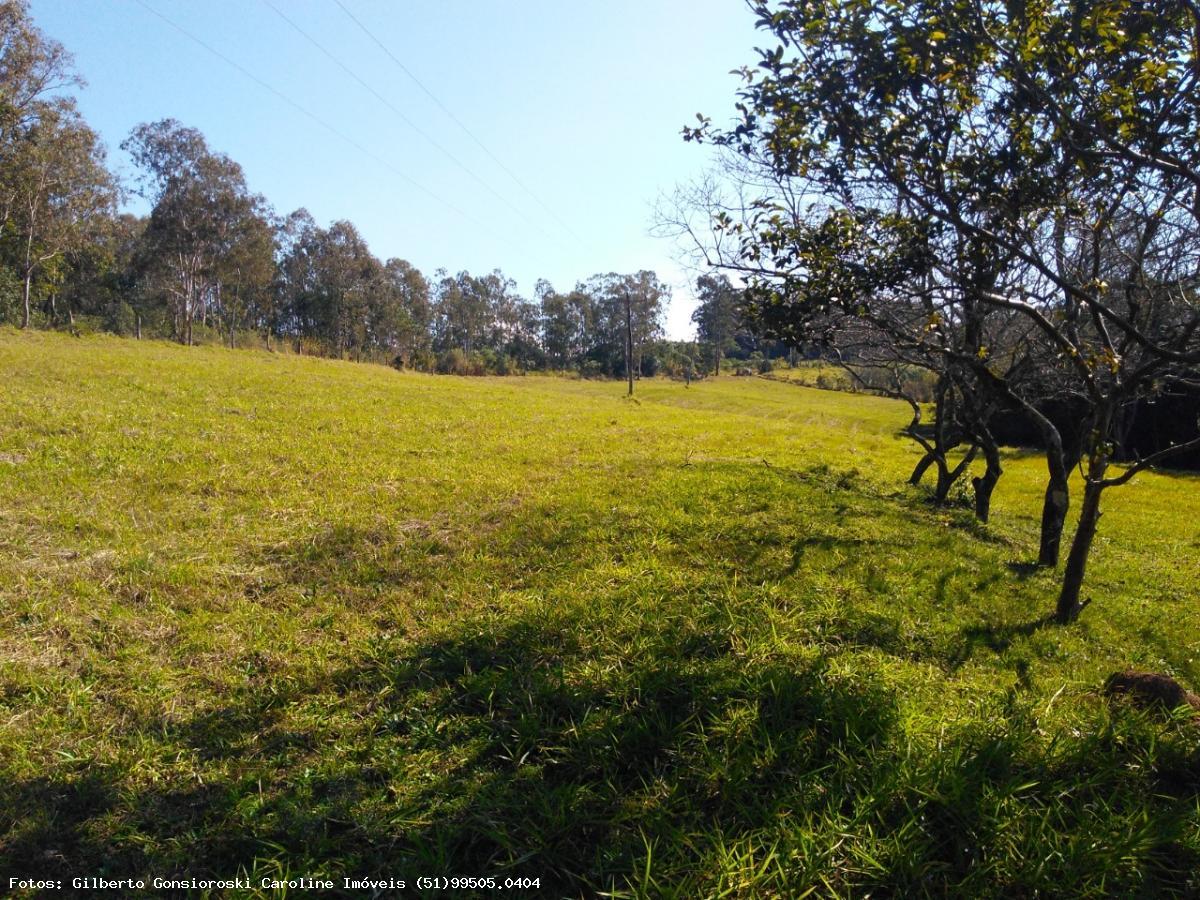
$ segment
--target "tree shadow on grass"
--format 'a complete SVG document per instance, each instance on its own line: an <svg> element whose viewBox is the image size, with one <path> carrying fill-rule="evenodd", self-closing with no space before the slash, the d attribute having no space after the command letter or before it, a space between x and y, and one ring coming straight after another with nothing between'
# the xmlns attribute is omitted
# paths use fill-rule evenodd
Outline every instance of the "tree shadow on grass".
<svg viewBox="0 0 1200 900"><path fill-rule="evenodd" d="M379 522L372 526L341 524L332 524L284 543L256 548L250 556L251 563L263 569L266 577L247 582L245 594L252 600L268 599L282 585L305 588L310 593L333 588L343 595L370 596L377 591L415 582L428 572L432 561L446 561L453 551L453 538L444 527L420 519L392 523Z"/></svg>
<svg viewBox="0 0 1200 900"><path fill-rule="evenodd" d="M325 680L266 695L251 692L177 724L142 723L142 732L160 731L162 746L194 754L197 777L182 787L141 783L113 765L90 765L82 776L41 776L0 786L6 814L0 821L0 876L36 870L48 876L170 874L216 877L256 870L263 855L285 859L293 871L357 874L506 873L540 876L544 890L579 896L624 881L645 849L645 834L702 856L712 841L769 827L780 816L853 801L825 789L831 768L853 774L886 739L897 717L890 695L873 680L834 677L821 659L746 665L719 629L683 622L638 628L632 649L615 652L601 643L607 624L554 614L495 622L474 621L416 646L389 644ZM293 712L310 705L339 726L330 730Z"/></svg>
<svg viewBox="0 0 1200 900"><path fill-rule="evenodd" d="M731 622L724 607L684 596L644 596L629 604L624 585L611 583L592 596L460 618L415 643L392 637L349 649L338 667L296 680L268 671L225 701L176 719L132 719L113 759L87 761L0 783L0 874L229 877L235 873L393 875L460 873L540 876L542 894L577 896L632 886L637 894L754 892L738 879L759 878L761 893L788 897L810 889L886 895L1055 893L1068 884L1119 892L1132 886L1186 891L1196 861L1194 741L1156 734L1137 722L1118 735L1099 729L1047 749L1033 718L1004 708L964 729L935 727L937 740L923 743L906 732L896 691L866 660L835 663L823 654L840 644L877 647L893 655L946 660L946 649L905 631L897 617L845 607L826 618L811 646L747 650L747 623ZM439 547L380 533L331 529L325 538L278 548L273 564L301 583L314 579L361 588L403 577L409 552L427 556ZM517 562L575 554L594 536L587 523L556 531L556 546L541 537L554 522L528 527L514 520L510 533L488 535L506 548L521 546ZM999 651L1037 625L963 629L962 663L981 645ZM832 550L844 539L831 535L789 536L783 520L766 530L777 549ZM735 533L715 556L745 567L763 540L742 541ZM778 574L775 557L756 564Z"/></svg>
<svg viewBox="0 0 1200 900"><path fill-rule="evenodd" d="M952 670L961 668L970 660L978 648L984 647L996 654L1001 654L1008 650L1018 638L1027 638L1044 628L1055 625L1054 615L1046 615L1026 622L1011 624L983 624L964 627L961 631L961 640L948 657L948 665Z"/></svg>
<svg viewBox="0 0 1200 900"><path fill-rule="evenodd" d="M1039 573L1048 571L1047 567L1034 563L1013 560L1005 563L1005 568L1016 576L1019 580L1024 581L1029 579Z"/></svg>
<svg viewBox="0 0 1200 900"><path fill-rule="evenodd" d="M485 869L515 867L546 873L571 892L599 888L629 871L644 845L630 818L651 833L705 843L707 829L728 834L763 828L807 790L811 804L832 802L818 791L818 772L864 755L884 740L896 717L888 694L867 678L858 683L832 677L823 663L742 665L720 631L680 624L640 635L637 651L611 658L576 640L599 626L567 620L553 625L525 620L499 630L449 638L381 666L382 679L429 699L421 714L395 722L414 750L456 755L446 741L476 748L467 765L424 790L418 806L441 805L457 819L454 827L411 836L415 847L436 846Z"/></svg>
<svg viewBox="0 0 1200 900"><path fill-rule="evenodd" d="M369 875L405 877L452 872L541 878L541 895L586 896L610 889L695 896L719 893L747 876L734 850L774 850L787 865L752 867L758 890L778 896L814 889L905 895L1052 892L1066 884L1187 891L1199 856L1194 825L1194 738L1134 716L1047 748L1028 709L1003 706L924 745L905 732L894 692L869 670L839 674L818 654L747 658L713 618L647 614L641 622L620 623L583 608L463 621L420 643L384 642L329 676L272 693L251 690L175 724L141 723L142 736L159 728L162 750L196 753L195 774L147 781L109 763L1 784L0 875L77 876Z"/></svg>

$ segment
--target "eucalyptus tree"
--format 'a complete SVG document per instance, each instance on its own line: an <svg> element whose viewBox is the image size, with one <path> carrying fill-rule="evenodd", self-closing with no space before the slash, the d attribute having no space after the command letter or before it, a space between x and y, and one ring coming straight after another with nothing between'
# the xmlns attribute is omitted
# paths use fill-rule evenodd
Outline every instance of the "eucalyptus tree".
<svg viewBox="0 0 1200 900"><path fill-rule="evenodd" d="M483 279L488 288L491 317L489 344L491 349L506 358L505 365L511 360L521 370L542 367L547 357L541 344L540 306L518 294L516 282L506 276L499 270L495 270Z"/></svg>
<svg viewBox="0 0 1200 900"><path fill-rule="evenodd" d="M272 334L293 338L296 352L303 354L304 339L312 334L314 326L315 286L315 260L318 229L316 221L306 209L301 208L287 215L276 226L276 270L271 298L272 306L267 315L266 334L268 348Z"/></svg>
<svg viewBox="0 0 1200 900"><path fill-rule="evenodd" d="M125 212L115 217L98 219L87 240L79 243L66 253L62 282L57 286L57 294L70 320L75 312L100 318L108 328L122 334L139 336L139 322L146 311L133 276L133 255L145 220Z"/></svg>
<svg viewBox="0 0 1200 900"><path fill-rule="evenodd" d="M86 125L66 91L82 85L66 50L35 27L24 0L11 0L0 5L0 244L21 285L21 326L29 327L34 280L41 274L62 276L64 255L86 244L89 230L100 219L113 212L116 195L115 181L105 167L105 151L94 131Z"/></svg>
<svg viewBox="0 0 1200 900"><path fill-rule="evenodd" d="M542 347L545 351L548 365L559 370L566 369L573 357L572 348L576 331L575 324L569 314L569 308L566 296L556 291L551 283L544 279L540 279L535 287L535 293L540 309Z"/></svg>
<svg viewBox="0 0 1200 900"><path fill-rule="evenodd" d="M536 291L540 308L541 343L549 365L560 370L581 364L588 350L595 322L595 305L591 296L583 290L577 289L565 294L557 292L550 283L543 280L538 283Z"/></svg>
<svg viewBox="0 0 1200 900"><path fill-rule="evenodd" d="M370 327L371 309L382 280L382 265L370 251L365 240L352 223L342 220L331 224L329 228L317 231L315 246L315 292L318 332L332 355L340 358L349 354L361 358L373 343Z"/></svg>
<svg viewBox="0 0 1200 900"><path fill-rule="evenodd" d="M141 246L140 265L144 277L163 288L172 310L173 335L184 344L194 343L193 327L198 318L207 321L210 313L220 309L222 290L232 283L238 291L244 279L258 290L267 288L262 268L269 255L270 232L265 201L248 190L241 167L227 156L211 151L201 133L172 119L138 125L122 145L142 171L137 189L154 205Z"/></svg>
<svg viewBox="0 0 1200 900"><path fill-rule="evenodd" d="M434 332L436 349L443 351L458 348L469 356L485 345L490 324L489 287L487 283L464 270L452 277L443 270L439 270L436 292L436 322Z"/></svg>
<svg viewBox="0 0 1200 900"><path fill-rule="evenodd" d="M630 381L641 372L644 349L647 344L663 337L662 318L671 294L670 288L653 271L641 270L635 273L620 274L616 273L597 274L578 285L577 291L590 296L595 306L591 340L588 353L600 361L609 375L624 373Z"/></svg>
<svg viewBox="0 0 1200 900"><path fill-rule="evenodd" d="M390 294L396 305L396 351L409 364L417 354L431 350L431 332L433 321L433 309L430 283L415 266L405 260L393 258L385 262L384 275L388 282Z"/></svg>
<svg viewBox="0 0 1200 900"><path fill-rule="evenodd" d="M744 69L737 126L721 131L703 119L686 137L717 142L768 170L793 198L817 198L817 209L795 217L795 207L766 196L740 221L720 212L716 227L734 235L738 258L769 303L786 307L816 283L806 276L829 252L812 242L825 223L889 232L913 242L900 277L943 288L949 304L928 326L962 333L945 351L983 395L1021 406L1043 428L1049 465L1040 562L1054 563L1068 503L1067 472L1077 453L1086 461L1083 502L1056 609L1059 621L1071 621L1081 609L1080 588L1099 518L1101 493L1168 455L1170 447L1111 477L1115 428L1124 410L1171 383L1192 386L1200 354L1196 269L1200 179L1197 175L1197 7L1178 2L1013 4L996 0L923 0L901 3L786 0L750 4L778 44L761 52L758 67ZM1048 394L1077 401L1085 424L1078 449L1068 450L1057 427L1041 409ZM986 337L1016 323L1018 339L995 348ZM893 256L868 261L871 278L889 278ZM1019 355L1025 374L1018 384L1006 376ZM817 292L818 297L861 300L866 294Z"/></svg>
<svg viewBox="0 0 1200 900"><path fill-rule="evenodd" d="M8 221L10 242L14 245L11 255L22 283L22 328L30 326L31 300L35 276L64 254L88 241L97 223L115 214L117 188L105 165L104 149L95 132L83 121L68 98L40 104L16 131L2 168L3 180L9 198Z"/></svg>
<svg viewBox="0 0 1200 900"><path fill-rule="evenodd" d="M238 332L253 327L257 330L263 321L273 315L272 288L275 275L275 229L271 221L272 215L261 198L251 197L248 205L227 219L221 234L221 244L215 255L211 273L215 316L230 347L236 346Z"/></svg>
<svg viewBox="0 0 1200 900"><path fill-rule="evenodd" d="M17 143L16 134L27 122L28 109L44 94L50 81L69 79L78 82L71 69L69 56L61 45L50 41L34 26L29 16L27 2L0 3L0 242L10 235L10 216L17 199L17 193L10 172Z"/></svg>
<svg viewBox="0 0 1200 900"><path fill-rule="evenodd" d="M82 86L82 80L74 70L70 55L60 43L47 37L32 22L26 0L8 0L0 4L0 166L14 150L20 136L40 115L41 110L67 89ZM13 194L6 188L0 195L0 228L7 221Z"/></svg>
<svg viewBox="0 0 1200 900"><path fill-rule="evenodd" d="M741 293L724 273L710 273L697 277L696 288L698 304L691 317L692 322L696 325L699 340L711 346L713 355L713 375L719 375L722 358L734 343L734 336L741 323L740 309Z"/></svg>

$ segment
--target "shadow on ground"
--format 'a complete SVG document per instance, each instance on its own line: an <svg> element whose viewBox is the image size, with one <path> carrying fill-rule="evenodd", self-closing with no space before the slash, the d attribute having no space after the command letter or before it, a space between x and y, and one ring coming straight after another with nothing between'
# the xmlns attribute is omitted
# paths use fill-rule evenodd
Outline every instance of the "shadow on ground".
<svg viewBox="0 0 1200 900"><path fill-rule="evenodd" d="M721 632L685 624L641 632L635 650L615 655L580 642L602 624L544 615L503 623L478 621L425 644L377 647L369 660L285 693L250 693L177 724L141 723L143 734L159 733L162 748L187 748L204 782L132 786L129 772L111 764L0 786L4 806L0 876L30 871L67 878L85 871L112 877L148 871L216 877L260 869L263 856L282 856L293 871L507 873L537 875L556 890L579 894L629 877L648 837L687 844L700 854L715 836L753 832L799 810L852 804L852 797L828 790L817 774L859 760L884 743L895 721L895 705L878 683L831 677L823 660L743 667ZM301 728L293 710L315 704L326 716Z"/></svg>
<svg viewBox="0 0 1200 900"><path fill-rule="evenodd" d="M180 716L131 717L112 758L76 758L35 776L0 783L0 878L37 873L43 877L173 875L198 877L465 874L539 877L543 894L583 897L614 888L643 896L800 895L807 891L893 895L1054 895L1063 891L1164 894L1200 891L1200 839L1195 816L1200 777L1194 726L1096 709L1085 728L1049 741L1034 709L1015 692L962 722L913 720L902 686L866 654L839 659L856 648L959 666L982 646L999 653L1042 623L961 629L949 644L924 643L880 609L839 609L818 618L813 641L764 641L760 615L737 619L719 597L660 586L631 600L627 585L612 579L591 596L543 600L439 623L418 640L389 637L348 646L336 665L302 678L267 668L235 692ZM372 585L402 576L413 554L449 554L450 541L414 527L415 541L396 549L396 536L343 528L272 551L293 583ZM786 520L774 519L753 533L725 532L710 542L712 567L741 566L780 582L796 574L809 553L869 552L869 539L816 533L796 539ZM533 520L514 518L486 538L521 561L536 553L550 582L562 553L581 558L597 534L585 521L557 530L543 509ZM843 475L816 473L816 488L840 504ZM948 607L970 601L935 580L932 601Z"/></svg>
<svg viewBox="0 0 1200 900"><path fill-rule="evenodd" d="M909 893L1047 890L1104 872L1110 885L1151 884L1164 891L1188 889L1200 859L1189 818L1200 782L1185 740L1137 717L1047 750L1028 711L1014 704L925 746L903 731L896 694L870 670L840 675L820 653L746 659L714 615L682 619L666 608L622 629L584 610L541 610L507 620L473 619L420 643L381 642L356 664L287 690L251 691L178 723L142 722L137 730L144 741L156 735L161 753L191 753L190 775L149 783L121 765L90 763L2 787L0 875L170 875L407 875L451 872L540 877L545 892L576 897L615 887L649 895L668 885L688 896L718 893L746 862L773 847L780 860L759 871L763 891L788 893L823 884L838 889ZM1132 847L1108 804L1137 817L1142 829ZM1024 842L1003 873L987 866L994 854L1011 854L1013 841Z"/></svg>

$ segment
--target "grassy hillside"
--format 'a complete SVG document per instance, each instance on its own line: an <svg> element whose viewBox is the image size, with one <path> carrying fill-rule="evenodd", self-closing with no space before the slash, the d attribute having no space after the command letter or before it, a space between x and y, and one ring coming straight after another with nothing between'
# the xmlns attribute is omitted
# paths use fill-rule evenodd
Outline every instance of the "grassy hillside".
<svg viewBox="0 0 1200 900"><path fill-rule="evenodd" d="M1107 674L1132 663L1200 687L1200 479L1146 474L1111 496L1085 593L1095 598L1076 627L1041 626L1054 601L1055 575L1025 568L1035 554L1041 460L1011 453L986 529L961 510L935 510L903 483L917 456L895 433L907 411L890 401L747 378L643 383L631 403L620 385L551 378L458 379L306 358L0 330L0 876L147 875L480 875L541 877L541 894L789 896L817 893L1116 894L1200 891L1200 728L1108 705L1097 691Z"/></svg>

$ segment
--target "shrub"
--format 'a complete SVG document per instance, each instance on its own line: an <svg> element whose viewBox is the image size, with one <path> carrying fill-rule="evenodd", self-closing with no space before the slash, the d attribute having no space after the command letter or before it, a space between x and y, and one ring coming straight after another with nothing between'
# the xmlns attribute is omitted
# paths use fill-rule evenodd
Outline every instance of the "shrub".
<svg viewBox="0 0 1200 900"><path fill-rule="evenodd" d="M491 374L503 376L519 374L521 370L516 359L508 354L486 348L478 357L478 361L484 371L471 374Z"/></svg>
<svg viewBox="0 0 1200 900"><path fill-rule="evenodd" d="M21 300L21 282L7 267L0 266L0 323L16 324L20 322L22 309Z"/></svg>
<svg viewBox="0 0 1200 900"><path fill-rule="evenodd" d="M471 361L465 352L458 348L453 348L442 353L438 358L436 368L437 374L467 375L471 373Z"/></svg>
<svg viewBox="0 0 1200 900"><path fill-rule="evenodd" d="M106 329L122 336L129 336L136 333L136 314L133 308L126 301L120 301L110 305L106 310L103 324Z"/></svg>
<svg viewBox="0 0 1200 900"><path fill-rule="evenodd" d="M408 363L409 367L417 371L429 373L434 372L437 366L437 355L430 350L426 349L415 350L410 356Z"/></svg>
<svg viewBox="0 0 1200 900"><path fill-rule="evenodd" d="M581 378L603 378L605 373L603 368L599 361L592 359L585 359L580 365L579 370Z"/></svg>

